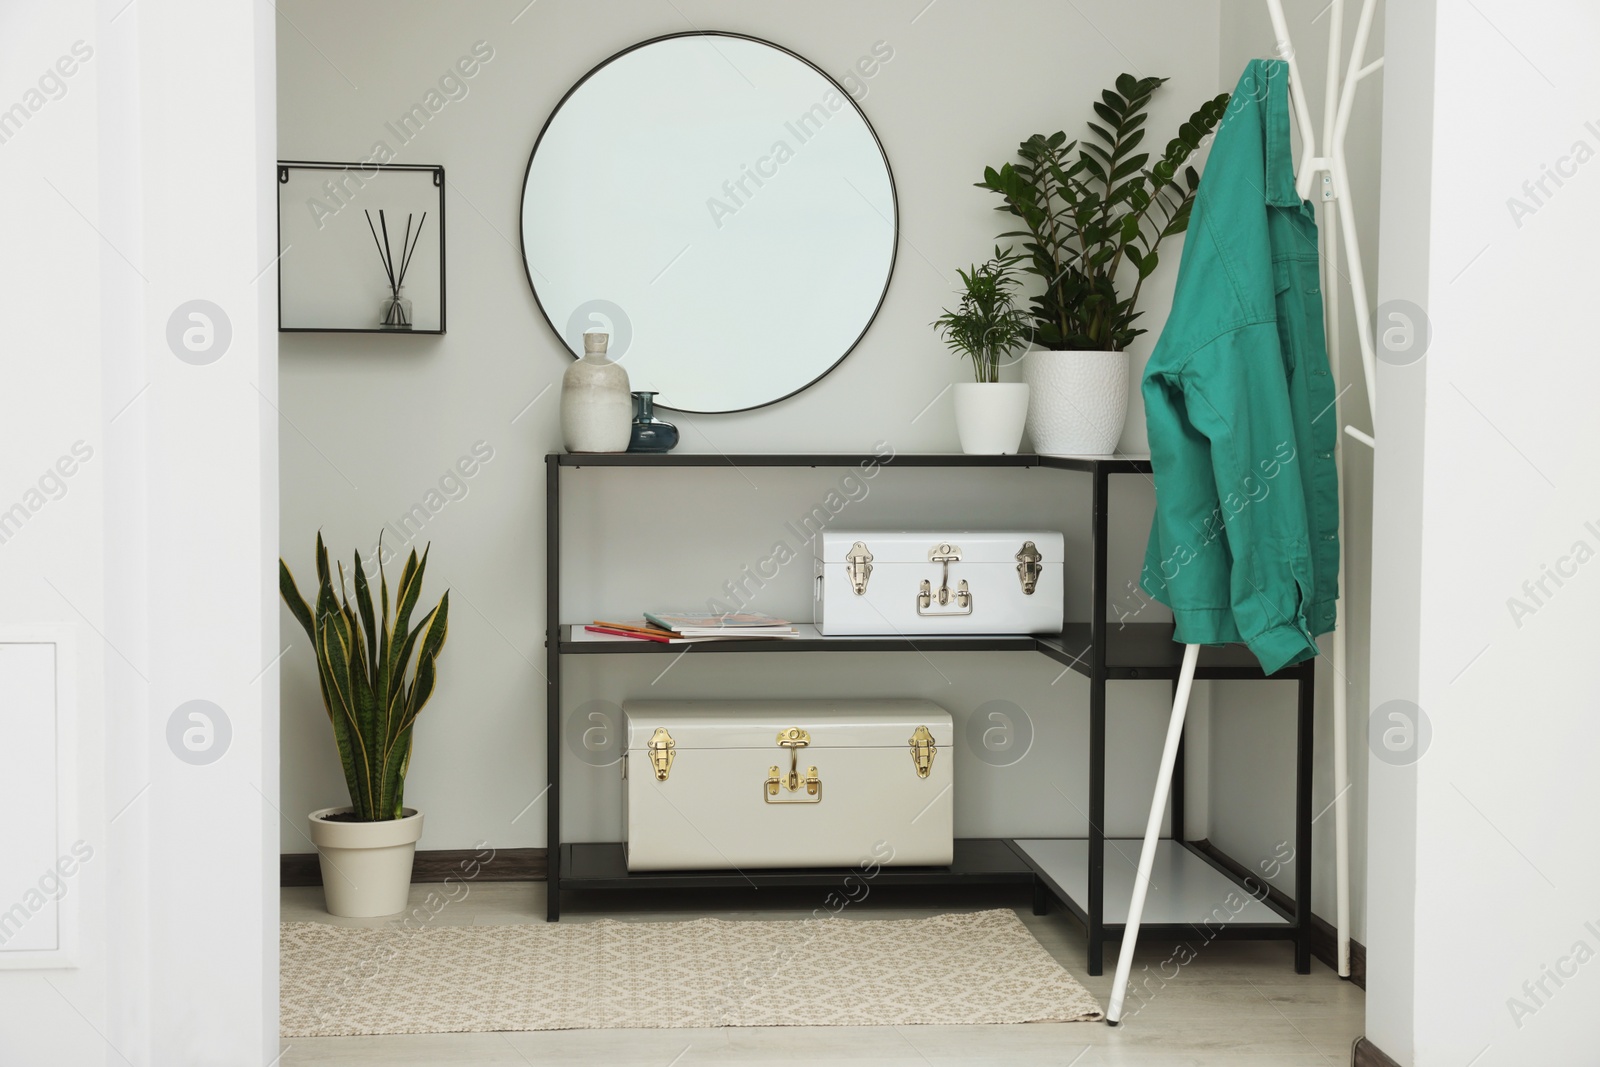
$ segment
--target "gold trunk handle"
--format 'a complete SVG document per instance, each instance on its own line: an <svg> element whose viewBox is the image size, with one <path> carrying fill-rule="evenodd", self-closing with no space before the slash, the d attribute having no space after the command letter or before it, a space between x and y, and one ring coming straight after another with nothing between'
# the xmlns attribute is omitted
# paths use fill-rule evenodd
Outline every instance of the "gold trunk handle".
<svg viewBox="0 0 1600 1067"><path fill-rule="evenodd" d="M819 803L821 798L821 783L817 766L810 766L803 780L798 772L798 750L811 744L809 734L801 728L795 727L778 732L777 744L788 749L791 755L791 765L787 775L783 774L779 765L771 765L763 785L763 800L770 804L793 803ZM796 796L780 796L781 788ZM805 787L804 795L799 795L802 783Z"/></svg>

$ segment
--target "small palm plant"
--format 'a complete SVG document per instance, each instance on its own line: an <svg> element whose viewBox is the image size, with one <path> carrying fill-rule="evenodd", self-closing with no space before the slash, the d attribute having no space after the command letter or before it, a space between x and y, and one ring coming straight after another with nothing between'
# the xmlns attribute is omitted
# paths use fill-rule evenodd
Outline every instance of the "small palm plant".
<svg viewBox="0 0 1600 1067"><path fill-rule="evenodd" d="M1016 292L1020 284L1016 274L1025 257L996 247L992 259L959 272L965 289L957 310L942 309L942 313L932 324L950 349L958 355L971 359L977 384L999 382L999 365L1002 357L1027 345L1032 335L1032 317L1028 311L1015 306Z"/></svg>
<svg viewBox="0 0 1600 1067"><path fill-rule="evenodd" d="M337 596L334 589L326 548L319 532L316 544L318 589L315 613L300 594L287 564L280 560L280 594L313 643L323 701L330 719L345 774L355 821L372 822L403 818L403 784L409 766L415 720L434 690L437 658L447 636L448 591L414 628L409 623L420 596L427 556L411 552L402 571L392 620L387 582L379 562L381 612L375 614L369 585L358 553L354 556L353 577L356 610L352 610L341 563ZM406 676L415 652L417 662L409 682Z"/></svg>

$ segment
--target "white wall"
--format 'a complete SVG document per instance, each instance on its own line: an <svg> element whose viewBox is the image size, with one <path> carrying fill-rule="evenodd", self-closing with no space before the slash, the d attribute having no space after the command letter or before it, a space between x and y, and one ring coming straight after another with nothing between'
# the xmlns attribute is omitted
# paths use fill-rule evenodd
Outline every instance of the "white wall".
<svg viewBox="0 0 1600 1067"><path fill-rule="evenodd" d="M1341 502L1345 515L1343 624L1347 635L1348 663L1342 680L1334 670L1331 638L1323 638L1317 668L1316 762L1312 812L1320 814L1313 831L1313 911L1333 921L1335 889L1333 749L1333 694L1335 685L1347 686L1350 758L1351 937L1366 939L1366 882L1368 668L1372 542L1372 453L1347 437L1342 459ZM1273 856L1277 843L1294 841L1293 801L1294 687L1287 683L1265 687L1276 694L1264 697L1261 685L1234 683L1211 683L1210 837L1226 852L1253 867ZM1375 302L1384 74L1363 81L1352 115L1346 149L1353 205L1366 266L1369 307ZM1250 58L1277 55L1275 35L1263 0L1223 0L1221 77L1229 90ZM1330 19L1324 4L1285 4L1285 11L1314 122L1320 138ZM1347 268L1340 280L1340 409L1346 423L1371 432ZM1359 1L1347 5L1341 61L1349 55ZM1368 58L1383 54L1384 6L1379 4ZM1295 883L1292 864L1268 880L1290 894ZM1341 254L1347 262L1350 250L1341 244Z"/></svg>
<svg viewBox="0 0 1600 1067"><path fill-rule="evenodd" d="M276 552L276 421L261 416L277 380L272 280L256 281L272 254L272 31L266 8L180 0L147 0L139 4L8 5L0 15L0 67L11 73L3 107L20 100L26 115L0 144L0 187L10 205L3 285L9 334L0 399L0 500L25 502L29 517L0 544L0 629L54 624L74 635L79 758L68 767L86 858L62 887L82 921L74 968L0 973L0 1063L263 1064L277 1054L275 796L276 673L267 666L277 639L271 561ZM168 343L168 319L181 303L201 297L222 306L231 322L231 346L210 364L180 359ZM181 758L168 742L169 718L182 702L212 699L232 722L231 740L206 767ZM70 453L80 461L63 483L47 483L40 474ZM6 811L8 822L26 822L49 810L43 805ZM63 55L78 60L70 74L56 65Z"/></svg>
<svg viewBox="0 0 1600 1067"><path fill-rule="evenodd" d="M1589 526L1600 514L1591 458L1600 438L1593 410L1600 374L1592 358L1594 248L1600 237L1600 178L1591 161L1599 147L1600 77L1590 55L1600 16L1589 4L1478 2L1417 11L1394 57L1396 67L1433 68L1432 99L1385 117L1407 124L1393 133L1428 149L1425 171L1401 182L1411 248L1385 248L1383 290L1427 304L1435 339L1423 365L1385 371L1380 446L1397 422L1422 424L1421 434L1396 435L1398 450L1381 452L1381 510L1420 511L1415 581L1381 589L1377 611L1416 619L1415 638L1373 648L1375 680L1380 663L1404 687L1404 660L1414 652L1415 699L1432 722L1432 742L1396 795L1414 794L1414 820L1404 803L1374 828L1373 875L1403 888L1393 898L1372 896L1373 926L1415 938L1413 974L1373 971L1368 1005L1386 1004L1379 1044L1407 1065L1590 1063L1600 996L1595 920L1600 861L1585 834L1598 800L1591 762L1600 740L1593 652L1600 635L1600 586L1588 561L1600 540ZM1427 287L1421 299L1398 287L1421 278ZM1422 499L1395 499L1420 484ZM1414 878L1414 903L1402 890Z"/></svg>
<svg viewBox="0 0 1600 1067"><path fill-rule="evenodd" d="M453 618L438 690L419 727L407 798L428 814L422 848L543 846L543 725L543 454L560 448L556 396L568 359L533 304L516 242L522 175L537 130L568 87L601 59L638 40L695 26L747 32L788 46L838 77L880 40L894 49L862 101L895 170L903 228L896 274L880 316L859 348L826 380L785 403L745 414L674 418L690 452L869 450L882 439L901 453L956 450L949 394L918 415L962 371L926 325L952 297L955 269L987 254L1005 221L974 182L1032 132L1081 129L1091 98L1121 71L1170 75L1149 125L1161 144L1198 103L1219 91L1217 3L1016 3L1002 20L980 3L752 4L642 0L598 5L561 0L522 4L327 4L289 0L279 24L279 150L281 158L347 160L365 157L385 128L480 39L495 50L462 99L450 102L396 158L445 165L448 178L450 332L442 338L288 335L282 339L282 549L299 576L309 574L316 529L346 558L421 499L478 440L495 456L423 530L433 549L425 597L451 589ZM1039 656L689 657L657 682L664 660L570 660L569 714L587 700L682 696L898 693L943 699L964 723L987 700L1010 699L1028 711L1039 737L1027 760L1002 770L968 759L956 827L961 834L1085 833L1087 686ZM566 502L565 615L571 620L674 603L702 604L838 481L840 470L655 473L580 471ZM897 469L890 464L843 521L957 526L1032 521L1066 530L1074 552L1087 549L1088 488L1082 477L1036 471L991 476ZM310 851L297 820L310 809L343 802L343 788L305 640L285 613L283 764L284 852ZM1165 719L1166 683L1119 684L1111 693L1110 831L1134 835L1141 828ZM615 775L569 759L565 832L580 840L621 836ZM1132 478L1114 492L1113 594L1137 577L1152 504L1147 482ZM760 595L756 607L806 617L806 576L796 568ZM1166 316L1177 247L1146 289L1149 322ZM1123 446L1143 451L1143 416L1136 400ZM1086 562L1074 580L1074 613L1086 618ZM605 590L589 593L601 564L615 572ZM1154 338L1135 349L1135 375ZM1152 606L1138 620L1165 618Z"/></svg>
<svg viewBox="0 0 1600 1067"><path fill-rule="evenodd" d="M71 634L75 645L77 709L81 730L77 765L62 768L81 815L78 833L95 854L66 882L62 900L76 906L81 925L77 970L0 971L0 1062L88 1062L105 1057L100 1039L75 1012L103 1020L106 1010L106 793L101 780L108 652L94 630L104 617L104 512L105 446L101 415L100 316L98 292L102 271L110 271L100 239L76 212L95 214L100 193L96 94L105 58L92 10L84 4L8 6L0 20L0 68L8 72L3 106L28 105L24 94L79 41L92 53L69 77L50 82L20 129L9 128L0 149L0 197L32 209L6 213L12 253L0 259L0 278L10 333L4 352L0 416L0 509L21 503L31 515L0 544L0 626L57 625ZM40 485L42 476L80 440L93 454L69 477ZM7 819L28 823L40 811L19 806ZM0 902L0 912L20 902L18 897ZM53 753L33 751L31 759L53 759ZM12 850L0 862L11 875Z"/></svg>
<svg viewBox="0 0 1600 1067"><path fill-rule="evenodd" d="M1371 702L1417 701L1420 671L1423 462L1427 414L1424 391L1427 362L1408 366L1379 365L1381 445L1374 464L1371 662ZM1430 304L1431 189L1434 173L1434 3L1400 5L1390 16L1385 37L1384 166L1381 211L1383 222L1378 280L1380 300L1407 299L1425 307ZM1367 827L1368 974L1367 1035L1379 1047L1402 1063L1413 1063L1412 1019L1416 971L1416 775L1414 766L1377 759L1374 751L1368 762L1368 809L1383 813Z"/></svg>

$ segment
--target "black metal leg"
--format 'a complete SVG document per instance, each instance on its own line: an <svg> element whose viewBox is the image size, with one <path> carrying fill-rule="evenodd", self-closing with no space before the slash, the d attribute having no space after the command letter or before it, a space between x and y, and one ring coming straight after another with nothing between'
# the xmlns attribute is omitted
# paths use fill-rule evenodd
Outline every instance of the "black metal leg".
<svg viewBox="0 0 1600 1067"><path fill-rule="evenodd" d="M1310 933L1312 882L1312 798L1314 726L1315 669L1313 661L1303 666L1298 685L1296 807L1295 878L1296 951L1295 968L1297 973L1309 975L1311 954Z"/></svg>
<svg viewBox="0 0 1600 1067"><path fill-rule="evenodd" d="M546 599L547 723L547 790L545 796L547 811L547 922L559 921L561 874L560 822L561 704L560 604L559 587L560 563L560 497L558 456L547 456L546 539L547 595Z"/></svg>
<svg viewBox="0 0 1600 1067"><path fill-rule="evenodd" d="M1104 948L1104 859L1107 659L1107 617L1109 477L1105 472L1097 469L1093 476L1093 560L1091 576L1091 646L1088 865L1088 971L1091 976L1102 975Z"/></svg>
<svg viewBox="0 0 1600 1067"><path fill-rule="evenodd" d="M1035 877L1033 884L1033 915L1042 916L1048 914L1052 899L1052 895L1042 879Z"/></svg>

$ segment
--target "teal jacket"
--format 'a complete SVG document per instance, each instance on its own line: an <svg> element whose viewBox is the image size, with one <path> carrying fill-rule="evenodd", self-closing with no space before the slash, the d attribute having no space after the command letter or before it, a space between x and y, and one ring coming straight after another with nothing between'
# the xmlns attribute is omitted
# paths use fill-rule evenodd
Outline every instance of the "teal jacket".
<svg viewBox="0 0 1600 1067"><path fill-rule="evenodd" d="M1148 363L1142 387L1158 502L1140 584L1174 612L1177 642L1209 644L1245 642L1268 674L1317 654L1314 638L1334 626L1339 561L1337 473L1333 456L1339 425L1324 336L1314 212L1295 192L1285 62L1254 59L1244 71L1214 139L1187 230L1171 315Z"/></svg>

